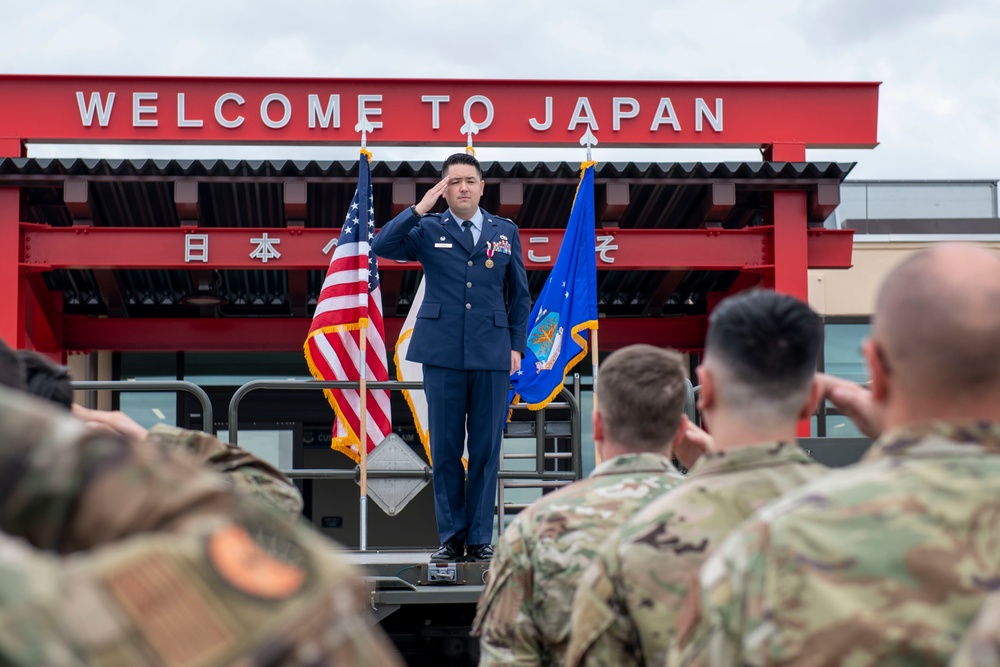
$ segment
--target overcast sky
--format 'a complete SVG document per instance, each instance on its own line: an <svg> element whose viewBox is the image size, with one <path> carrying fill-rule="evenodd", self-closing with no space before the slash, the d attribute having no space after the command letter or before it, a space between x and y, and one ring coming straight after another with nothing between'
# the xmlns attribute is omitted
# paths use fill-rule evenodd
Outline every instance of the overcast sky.
<svg viewBox="0 0 1000 667"><path fill-rule="evenodd" d="M1000 179L1000 0L579 0L575 2L532 0L474 0L274 2L217 0L148 2L5 0L1 3L0 73L167 75L181 76L503 78L741 81L877 81L881 84L878 131L880 145L872 150L809 151L808 159L857 161L851 179ZM596 150L596 160L717 161L727 159L759 160L759 152L747 150ZM29 155L138 155L166 152L167 148L114 146L97 149L41 146L29 149ZM482 149L480 159L581 159L580 149ZM265 154L270 157L346 157L357 153L343 149L275 147ZM184 148L192 157L260 155L259 147L213 147L196 153ZM412 148L377 154L381 158L437 159L448 150Z"/></svg>

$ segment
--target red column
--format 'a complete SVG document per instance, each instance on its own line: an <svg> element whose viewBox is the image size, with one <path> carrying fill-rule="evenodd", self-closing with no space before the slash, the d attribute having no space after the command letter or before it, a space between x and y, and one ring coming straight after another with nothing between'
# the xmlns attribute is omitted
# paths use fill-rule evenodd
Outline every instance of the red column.
<svg viewBox="0 0 1000 667"><path fill-rule="evenodd" d="M19 188L0 187L0 285L5 286L0 291L0 336L8 345L18 348L26 347L26 325L25 312L27 284L24 274L19 269L20 256L22 244L19 226L21 194Z"/></svg>
<svg viewBox="0 0 1000 667"><path fill-rule="evenodd" d="M19 228L21 195L19 188L0 188L0 285L5 286L0 291L0 337L11 346L24 347L26 330L24 315L27 284L19 268L21 241ZM26 155L25 146L19 137L0 137L0 156L9 157L22 157Z"/></svg>
<svg viewBox="0 0 1000 667"><path fill-rule="evenodd" d="M0 136L0 157L27 157L26 145L24 144L23 140L18 137L14 137Z"/></svg>
<svg viewBox="0 0 1000 667"><path fill-rule="evenodd" d="M808 265L806 192L773 192L773 198L774 290L794 296L808 303Z"/></svg>
<svg viewBox="0 0 1000 667"><path fill-rule="evenodd" d="M805 192L777 191L773 193L772 223L773 227L773 260L774 264L773 287L776 291L794 296L808 304L808 247L807 196ZM781 143L765 147L763 159L774 162L805 162L805 143ZM798 426L798 436L805 437L810 436L810 422L803 419Z"/></svg>
<svg viewBox="0 0 1000 667"><path fill-rule="evenodd" d="M773 192L773 208L770 222L773 226L773 255L774 269L773 286L776 291L792 295L808 303L807 201L805 192ZM765 160L775 162L805 162L805 143L776 143L765 147L763 154Z"/></svg>

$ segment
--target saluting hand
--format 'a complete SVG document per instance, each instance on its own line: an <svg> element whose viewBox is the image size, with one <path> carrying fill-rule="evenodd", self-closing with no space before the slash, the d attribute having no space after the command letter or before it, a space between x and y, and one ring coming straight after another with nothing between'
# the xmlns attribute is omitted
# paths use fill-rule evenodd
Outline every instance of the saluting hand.
<svg viewBox="0 0 1000 667"><path fill-rule="evenodd" d="M862 385L826 374L817 373L817 378L823 391L824 397L840 410L855 424L859 431L869 438L876 439L883 433L883 407L875 401L870 390Z"/></svg>
<svg viewBox="0 0 1000 667"><path fill-rule="evenodd" d="M449 181L449 177L445 176L425 194L421 200L414 207L417 213L422 216L429 212L432 209L447 187Z"/></svg>
<svg viewBox="0 0 1000 667"><path fill-rule="evenodd" d="M72 414L92 428L122 435L134 440L143 440L148 434L147 430L121 411L105 411L86 408L78 404L72 404Z"/></svg>
<svg viewBox="0 0 1000 667"><path fill-rule="evenodd" d="M674 443L673 453L684 467L690 470L703 454L715 451L714 438L708 433L683 415L677 438Z"/></svg>

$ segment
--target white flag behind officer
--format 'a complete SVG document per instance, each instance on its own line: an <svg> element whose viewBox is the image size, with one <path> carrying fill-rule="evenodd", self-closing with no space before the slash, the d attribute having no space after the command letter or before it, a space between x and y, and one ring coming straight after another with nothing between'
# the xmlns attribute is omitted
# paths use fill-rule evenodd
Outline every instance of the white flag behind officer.
<svg viewBox="0 0 1000 667"><path fill-rule="evenodd" d="M417 314L422 304L424 296L424 287L422 278L404 323L395 347L395 356L396 376L398 381L423 381L422 364L407 360L406 356L413 331ZM432 462L430 450L428 423L428 410L425 391L420 390L403 390L403 394L412 412L416 429L428 460ZM467 466L468 456L467 439L463 456L463 465Z"/></svg>

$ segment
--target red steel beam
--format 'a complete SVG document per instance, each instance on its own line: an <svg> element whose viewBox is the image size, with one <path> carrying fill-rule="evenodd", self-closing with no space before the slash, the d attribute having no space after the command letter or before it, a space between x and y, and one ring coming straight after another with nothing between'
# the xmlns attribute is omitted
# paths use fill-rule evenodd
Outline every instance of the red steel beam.
<svg viewBox="0 0 1000 667"><path fill-rule="evenodd" d="M216 352L300 351L312 321L308 318L103 318L80 316L65 316L64 349L71 351L89 352L97 350L126 351L173 351L178 350ZM670 346L683 351L696 351L702 347L707 324L704 315L666 318L601 318L600 323L600 346L602 350L613 350L630 344L643 342L663 346ZM385 319L385 335L391 346L398 337L404 318Z"/></svg>
<svg viewBox="0 0 1000 667"><path fill-rule="evenodd" d="M323 269L328 266L332 244L340 230L324 228L220 228L60 227L21 223L24 248L22 267L27 270L44 271L67 268L86 269L265 269L284 270ZM717 229L678 230L642 229L603 229L597 231L597 267L602 270L653 270L669 268L719 270L735 270L773 265L771 253L773 229L767 226L735 230ZM852 230L814 230L821 233L810 233L808 244L810 268L849 268ZM560 229L523 229L521 235L525 266L529 269L552 269L566 230ZM383 260L379 265L383 270L416 269L418 264Z"/></svg>

